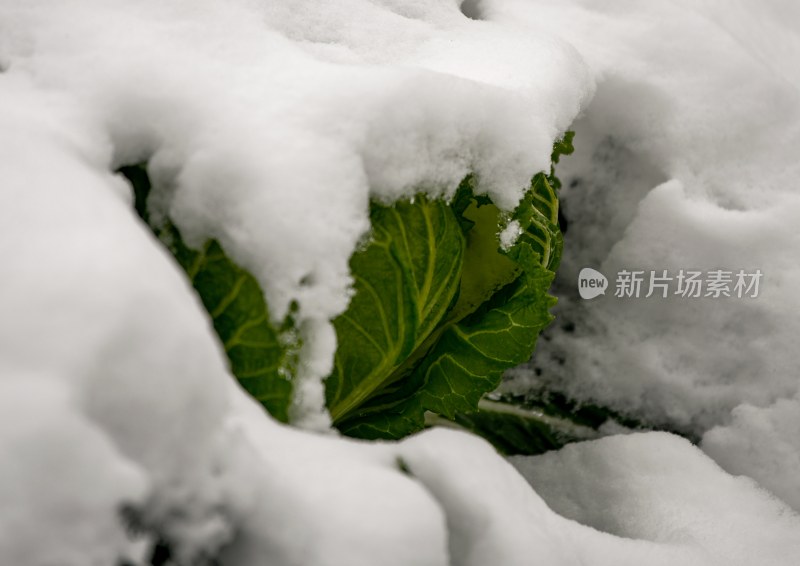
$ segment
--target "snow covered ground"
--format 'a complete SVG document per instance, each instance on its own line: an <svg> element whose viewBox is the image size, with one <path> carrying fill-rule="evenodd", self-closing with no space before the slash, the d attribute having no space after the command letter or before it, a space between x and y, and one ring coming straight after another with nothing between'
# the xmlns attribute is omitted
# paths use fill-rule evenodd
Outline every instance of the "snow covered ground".
<svg viewBox="0 0 800 566"><path fill-rule="evenodd" d="M347 0L342 2L229 0L67 0L0 0L0 522L0 563L30 565L142 564L159 536L170 542L178 564L197 564L216 556L223 565L370 565L601 564L794 565L800 561L800 397L796 358L800 197L800 8L791 2L593 2L574 0ZM511 210L533 173L548 166L551 142L574 123L577 155L563 161L566 255L558 283L560 320L538 352L536 367L516 370L506 387L523 391L543 385L702 437L700 448L665 432L612 436L508 463L481 440L456 431L432 430L395 444L358 442L278 425L235 385L201 306L172 259L133 213L130 190L114 169L148 159L154 179L171 188L167 211L190 242L213 237L260 281L276 320L296 300L306 345L295 422L307 428L325 429L321 378L329 373L336 342L329 321L349 300L348 259L368 227L368 199L391 201L421 188L446 198L468 171L476 172L495 202ZM577 272L588 265L611 277L620 269L760 269L765 275L758 298L577 299Z"/></svg>
<svg viewBox="0 0 800 566"><path fill-rule="evenodd" d="M702 448L730 473L750 475L800 511L800 483L797 479L800 431L800 375L797 370L798 296L800 239L796 227L800 212L800 8L791 2L769 2L755 8L746 2L722 3L662 2L646 8L629 6L624 15L597 10L587 3L554 2L539 6L535 19L561 31L580 50L598 78L597 94L576 123L576 154L560 168L565 184L563 206L570 223L565 239L565 260L559 272L560 324L553 327L550 341L542 341L534 364L543 370L540 378L528 370L517 371L509 388L522 391L543 384L580 399L614 407L652 423L702 436ZM758 298L688 298L680 296L620 299L613 296L615 274L624 269L675 275L681 270L763 272ZM578 272L584 267L594 267L610 278L608 295L589 302L577 297ZM528 11L527 3L499 3L500 21L521 22Z"/></svg>

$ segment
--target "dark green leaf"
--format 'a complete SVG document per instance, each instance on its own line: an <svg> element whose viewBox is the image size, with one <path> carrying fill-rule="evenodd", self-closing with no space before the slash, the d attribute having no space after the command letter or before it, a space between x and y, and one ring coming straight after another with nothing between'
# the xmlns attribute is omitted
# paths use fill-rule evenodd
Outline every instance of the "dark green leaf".
<svg viewBox="0 0 800 566"><path fill-rule="evenodd" d="M549 310L555 302L547 293L560 257L562 241L556 223L558 211L557 199L544 174L535 176L531 188L512 218L507 218L484 196L474 196L474 178L464 180L449 208L439 209L445 219L448 211L464 235L460 264L455 261L458 290L445 313L440 307L434 327L427 324L421 332L409 322L402 328L415 330L403 341L396 337L393 343L414 344L413 352L385 346L393 341L380 339L381 328L374 319L390 321L389 328L401 327L397 321L414 319L405 312L418 298L395 299L404 284L400 275L389 277L385 274L409 272L403 264L412 264L413 246L405 256L393 252L388 235L400 233L398 222L406 223L414 208L431 206L425 199L402 204L394 217L372 214L376 240L356 255L350 265L356 279L356 296L342 321L336 321L340 344L335 372L329 380L328 397L335 424L346 434L366 438L398 438L423 428L426 410L452 418L459 413L476 412L481 396L497 387L504 371L529 359L541 330L553 320ZM347 412L334 410L336 400L354 386L347 383L348 367L351 375L370 375L363 383L378 383ZM497 233L511 220L518 222L523 235L509 250L501 250ZM417 230L419 250L437 250L440 245ZM348 329L351 317L372 325L358 336ZM380 356L393 351L389 364L381 364ZM385 332L387 336L401 336L401 332ZM446 281L451 290L455 282L451 277Z"/></svg>
<svg viewBox="0 0 800 566"><path fill-rule="evenodd" d="M355 281L355 294L347 311L334 320L339 345L335 359L334 371L326 382L327 402L334 422L341 422L359 413L367 403L385 394L403 377L414 362L414 354L444 317L457 294L465 244L461 229L447 204L420 197L413 202L399 202L390 207L374 205L371 212L373 238L365 249L354 254L350 265Z"/></svg>

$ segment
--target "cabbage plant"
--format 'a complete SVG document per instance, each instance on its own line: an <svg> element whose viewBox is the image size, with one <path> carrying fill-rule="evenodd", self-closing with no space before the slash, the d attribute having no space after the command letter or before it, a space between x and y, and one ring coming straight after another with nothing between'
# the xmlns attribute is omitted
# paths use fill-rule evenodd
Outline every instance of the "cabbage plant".
<svg viewBox="0 0 800 566"><path fill-rule="evenodd" d="M421 195L389 205L373 202L370 209L371 233L349 262L355 289L348 309L333 321L338 341L333 371L326 381L326 401L334 426L347 435L364 438L397 439L422 429L431 416L472 424L482 398L497 387L504 371L530 359L540 332L554 319L550 311L556 300L548 292L559 263L563 242L558 223L558 181L552 169L535 175L524 197L512 213L502 212L479 188L479 180L472 176L465 178L450 201ZM210 240L197 250L188 246L171 220L150 213L151 186L146 163L119 169L133 186L136 211L174 256L202 300L228 358L233 376L277 419L288 422L299 344L291 312L281 324L274 323L257 280L230 259L218 241ZM553 147L552 162L573 151L571 131Z"/></svg>

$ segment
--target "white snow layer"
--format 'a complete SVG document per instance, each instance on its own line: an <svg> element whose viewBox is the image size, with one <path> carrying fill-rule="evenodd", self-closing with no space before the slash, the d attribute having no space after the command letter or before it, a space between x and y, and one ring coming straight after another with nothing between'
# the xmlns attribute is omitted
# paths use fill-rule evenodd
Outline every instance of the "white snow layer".
<svg viewBox="0 0 800 566"><path fill-rule="evenodd" d="M749 475L797 508L797 401L779 401L797 392L791 344L794 334L798 201L792 187L797 175L798 12L791 3L617 3L600 9L587 2L443 1L256 2L252 0L84 1L0 0L0 427L0 563L35 566L140 563L153 544L152 532L166 539L183 565L218 555L225 565L334 565L637 564L796 564L800 558L798 516L749 480L733 478L685 442L663 434L633 435L580 444L540 458L515 461L535 490L484 442L461 433L434 430L397 444L368 444L321 436L277 425L234 384L201 306L180 272L132 211L130 189L112 170L148 159L167 212L194 243L213 236L260 280L276 320L297 300L307 345L296 420L308 426L325 426L320 378L328 373L336 343L328 320L344 309L349 297L348 257L368 228L368 199L397 200L420 188L447 197L467 172L475 172L496 203L511 209L533 173L547 167L551 142L585 109L577 125L579 156L563 164L578 185L565 193L572 224L565 274L587 262L609 272L619 266L760 268L767 274L762 297L750 302L568 304L565 315L580 321L575 335L554 335L550 351L569 350L570 392L706 430L703 446L726 470Z"/></svg>
<svg viewBox="0 0 800 566"><path fill-rule="evenodd" d="M793 564L800 555L800 516L792 513L786 505L763 491L749 478L729 476L687 440L670 434L653 432L617 436L569 445L558 451L535 457L512 457L511 460L553 511L602 532L629 540L648 541L652 555L638 563L655 564L663 560L652 547L660 547L676 551L681 558L671 563L706 564ZM603 563L593 559L584 563Z"/></svg>

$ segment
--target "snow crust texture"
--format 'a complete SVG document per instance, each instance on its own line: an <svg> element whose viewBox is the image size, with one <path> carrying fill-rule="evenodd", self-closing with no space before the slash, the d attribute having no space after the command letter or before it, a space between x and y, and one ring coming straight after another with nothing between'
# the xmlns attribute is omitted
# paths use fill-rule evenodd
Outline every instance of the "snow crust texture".
<svg viewBox="0 0 800 566"><path fill-rule="evenodd" d="M348 0L343 2L228 0L33 0L0 2L0 563L27 566L144 565L157 545L167 546L178 565L362 566L442 566L615 564L794 565L800 561L797 478L797 381L793 353L797 236L796 154L798 14L791 3L613 4L600 9L579 1ZM542 363L568 349L569 392L704 432L703 452L677 437L659 433L611 437L510 464L479 439L456 431L432 430L396 444L367 444L278 425L234 383L202 306L173 260L137 217L118 167L147 161L158 189L152 213L171 216L191 244L215 237L233 258L257 277L277 321L295 301L305 345L295 421L306 428L326 429L321 378L329 373L336 342L329 320L345 308L350 296L349 257L368 230L368 203L411 197L418 189L445 198L470 171L499 206L512 210L534 173L548 167L551 143L578 119L579 153L566 176L578 183L564 195L574 228L565 274L588 262L606 271L625 265L759 267L769 276L760 299L741 303L620 303L566 304L564 316L580 322L575 334L555 333ZM743 33L756 23L770 43ZM516 386L536 386L522 371Z"/></svg>

